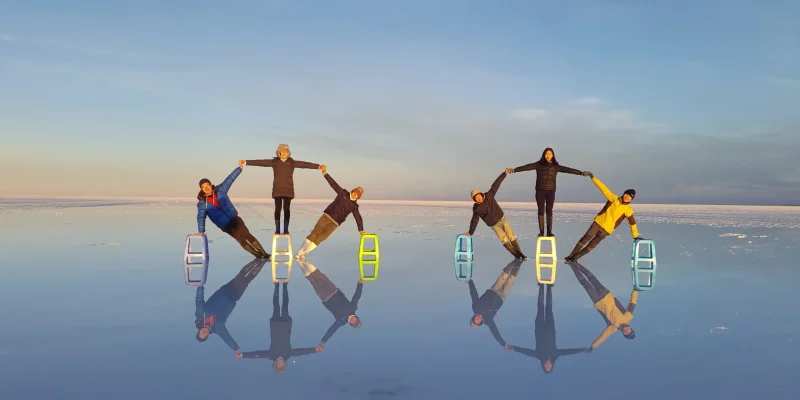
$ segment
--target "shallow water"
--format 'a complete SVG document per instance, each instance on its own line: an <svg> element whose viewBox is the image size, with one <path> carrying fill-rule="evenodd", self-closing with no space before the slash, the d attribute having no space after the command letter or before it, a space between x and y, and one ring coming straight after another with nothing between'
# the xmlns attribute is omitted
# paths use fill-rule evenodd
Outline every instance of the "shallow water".
<svg viewBox="0 0 800 400"><path fill-rule="evenodd" d="M454 237L468 228L469 206L362 204L366 230L380 234L381 258L379 280L365 283L358 310L363 328L340 327L321 353L292 357L284 374L275 374L269 359L235 359L234 352L215 334L202 344L195 339L194 308L195 288L185 285L181 260L185 235L196 230L193 204L177 202L0 200L0 287L5 303L0 312L0 385L4 398L114 399L155 398L262 399L266 397L348 399L413 398L566 398L609 399L628 394L652 398L791 399L799 365L800 317L796 295L800 208L637 206L640 234L657 241L658 273L654 290L641 292L634 317L635 341L615 334L592 352L559 357L552 373L545 374L539 361L514 351L505 352L486 327L470 328L471 302L468 285L455 279L453 264ZM525 261L495 321L505 342L534 350L538 290L533 258L537 229L528 205L505 205L509 218L531 260ZM568 266L560 263L552 293L557 347L563 349L588 347L606 326ZM273 285L268 263L246 290L225 325L243 352L266 350L270 345ZM289 313L292 318L291 343L294 348L316 347L333 320L295 262L289 287ZM352 217L307 258L350 298L358 281L358 231ZM625 304L631 292L630 232L625 224L580 262ZM211 261L204 290L206 299L238 273L252 258L209 222ZM489 288L512 259L482 222L475 235L476 257L473 280L479 295ZM598 206L558 205L555 219L559 258L563 258L589 225ZM273 231L272 204L245 203L236 205L252 232L269 248ZM295 251L320 215L325 204L295 202L291 227Z"/></svg>

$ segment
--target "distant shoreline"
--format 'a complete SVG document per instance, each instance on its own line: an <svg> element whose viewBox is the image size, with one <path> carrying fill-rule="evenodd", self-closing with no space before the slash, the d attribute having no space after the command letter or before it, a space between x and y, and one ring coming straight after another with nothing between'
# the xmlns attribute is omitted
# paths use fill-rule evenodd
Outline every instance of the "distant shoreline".
<svg viewBox="0 0 800 400"><path fill-rule="evenodd" d="M101 196L47 196L25 195L0 195L0 200L75 200L98 201L137 201L141 202L168 201L194 203L195 199L184 197ZM461 206L473 203L469 201L423 200L360 200L359 203L366 204L405 205L436 205L445 206L450 205ZM636 206L659 206L682 207L762 207L774 207L797 208L800 204L794 205L790 204L784 205L742 204L697 204L675 203L636 203ZM274 203L272 198L237 198L235 203ZM596 207L601 202L559 202L563 205ZM296 199L292 202L303 203L328 203L332 199ZM535 206L536 202L523 202L501 201L498 203L513 206Z"/></svg>

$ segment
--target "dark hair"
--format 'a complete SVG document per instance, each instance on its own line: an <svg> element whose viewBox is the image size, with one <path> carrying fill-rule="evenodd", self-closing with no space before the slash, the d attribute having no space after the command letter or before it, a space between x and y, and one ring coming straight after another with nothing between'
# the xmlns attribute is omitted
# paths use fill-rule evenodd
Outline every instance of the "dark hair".
<svg viewBox="0 0 800 400"><path fill-rule="evenodd" d="M551 163L558 166L558 163L556 159L555 153L553 149L549 147L546 147L543 152L541 156L539 162L544 163L546 163L545 155L547 151L550 151L553 155Z"/></svg>
<svg viewBox="0 0 800 400"><path fill-rule="evenodd" d="M623 335L626 339L630 339L631 340L635 338L635 333L633 329L629 326L626 327L629 327L631 329L631 333L629 335L625 335L623 331Z"/></svg>
<svg viewBox="0 0 800 400"><path fill-rule="evenodd" d="M542 368L545 373L552 373L553 369L554 370L555 363L552 359L551 362L551 367L550 371L547 371L546 367L545 369L545 364L546 360L540 362Z"/></svg>
<svg viewBox="0 0 800 400"><path fill-rule="evenodd" d="M196 338L198 342L202 342L201 343L206 341L210 335L210 333L208 337L207 335L206 338L201 338L200 336L200 332L199 329L196 335Z"/></svg>
<svg viewBox="0 0 800 400"><path fill-rule="evenodd" d="M481 314L474 314L470 319L470 326L474 325L473 324L477 326L482 326L484 322L482 319L480 323L475 323L474 320L475 317Z"/></svg>

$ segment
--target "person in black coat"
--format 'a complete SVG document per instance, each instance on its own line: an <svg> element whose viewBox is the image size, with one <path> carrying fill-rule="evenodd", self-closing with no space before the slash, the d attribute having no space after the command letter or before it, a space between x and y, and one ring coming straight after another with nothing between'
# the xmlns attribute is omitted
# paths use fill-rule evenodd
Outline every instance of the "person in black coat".
<svg viewBox="0 0 800 400"><path fill-rule="evenodd" d="M553 236L552 230L553 224L552 217L556 191L556 179L559 172L577 175L589 176L590 171L582 171L568 167L559 164L555 157L553 149L548 147L543 152L541 157L538 161L511 169L512 173L530 171L536 171L537 175L535 184L539 232L540 237L545 236L544 223L546 214L547 220L547 232L546 236Z"/></svg>
<svg viewBox="0 0 800 400"><path fill-rule="evenodd" d="M273 180L272 197L275 202L275 209L274 213L275 225L275 234L281 234L280 226L281 208L283 208L283 234L289 234L290 209L291 201L295 196L293 176L295 168L308 169L318 169L322 170L326 166L315 163L294 160L291 156L291 152L287 144L280 144L276 151L276 157L269 159L245 160L245 165L264 167L271 167L273 170Z"/></svg>

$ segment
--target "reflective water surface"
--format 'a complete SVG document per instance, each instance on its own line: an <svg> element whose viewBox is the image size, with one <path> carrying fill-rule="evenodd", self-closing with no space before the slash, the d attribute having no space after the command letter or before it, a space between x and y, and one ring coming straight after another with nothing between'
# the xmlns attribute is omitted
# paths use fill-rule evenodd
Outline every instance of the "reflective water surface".
<svg viewBox="0 0 800 400"><path fill-rule="evenodd" d="M570 265L558 262L555 286L538 286L535 266L536 220L529 208L505 208L529 261L515 262L484 224L477 228L472 280L456 280L453 258L454 239L469 226L469 207L361 205L366 229L380 237L379 279L360 282L358 258L359 236L352 217L302 262L293 262L289 283L273 283L270 263L252 259L234 240L209 224L210 260L206 282L201 288L185 285L181 259L186 235L196 230L192 203L70 202L0 201L0 288L5 304L0 310L0 385L4 398L115 399L165 398L225 399L380 399L499 398L608 399L630 396L660 399L689 398L796 399L794 385L800 365L800 318L797 286L798 229L757 225L759 209L739 211L749 223L737 227L731 211L706 210L694 225L683 216L641 206L636 210L642 236L656 240L659 267L654 289L639 292L630 325L636 332L632 341L608 325ZM631 298L630 234L624 225L578 262L626 308ZM590 225L593 207L558 205L555 229L558 256L561 260ZM241 216L265 247L270 247L273 230L270 204L236 204ZM325 207L325 203L293 203L291 231L296 250ZM797 208L765 212L763 220L797 220ZM215 314L212 332L204 341L199 332ZM344 314L358 315L355 325Z"/></svg>

